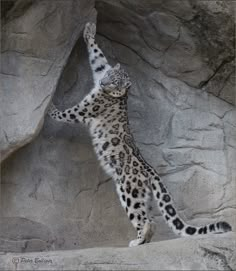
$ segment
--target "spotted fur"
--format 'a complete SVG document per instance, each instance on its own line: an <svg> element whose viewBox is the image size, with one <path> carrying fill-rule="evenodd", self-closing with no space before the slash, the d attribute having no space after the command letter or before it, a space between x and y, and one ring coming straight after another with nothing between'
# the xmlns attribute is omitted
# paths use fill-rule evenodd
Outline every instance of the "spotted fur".
<svg viewBox="0 0 236 271"><path fill-rule="evenodd" d="M86 124L89 128L94 148L101 165L104 169L114 180L121 203L125 210L131 222L137 231L137 239L130 242L130 246L140 245L144 243L150 242L152 236L155 228L155 224L153 220L153 208L158 207L167 223L173 231L180 236L199 235L210 233L220 233L232 230L231 227L227 222L219 222L203 226L192 226L187 224L178 214L173 202L170 194L158 175L154 168L145 161L135 143L133 136L130 131L127 110L127 92L131 84L129 77L125 71L121 69L119 64L112 68L108 63L104 55L97 45L94 38L96 30L95 25L88 23L85 28L84 33L84 38L87 44L91 68L93 72L94 83L94 87L91 91L79 104L72 107L61 112L55 108L53 104L50 108L49 114L54 120L73 123L80 122Z"/></svg>

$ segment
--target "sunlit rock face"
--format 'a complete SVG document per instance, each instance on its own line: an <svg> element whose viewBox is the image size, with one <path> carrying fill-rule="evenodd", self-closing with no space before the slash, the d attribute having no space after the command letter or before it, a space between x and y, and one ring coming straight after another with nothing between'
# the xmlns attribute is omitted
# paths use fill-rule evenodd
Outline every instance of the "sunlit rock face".
<svg viewBox="0 0 236 271"><path fill-rule="evenodd" d="M223 219L231 223L235 230L236 152L236 123L234 71L234 20L231 3L206 1L125 1L97 0L95 7L97 11L98 43L112 64L119 62L129 73L133 84L130 90L128 103L129 107L130 126L137 144L146 160L159 172L172 195L181 216L191 223L198 225ZM92 79L85 45L81 36L84 23L95 19L94 1L74 1L79 4L77 12L74 6L67 9L61 7L50 15L51 26L42 22L40 26L41 31L35 42L30 45L30 50L44 52L44 64L54 58L58 47L61 51L59 59L63 60L54 77L53 66L45 73L44 66L40 66L41 73L33 74L38 64L21 62L14 62L18 53L7 50L2 52L4 63L17 63L3 66L4 91L5 105L3 115L3 151L8 154L28 142L32 142L8 157L2 165L1 210L6 227L0 227L1 250L14 251L31 251L108 246L126 246L130 240L135 238L135 232L119 203L112 180L107 177L101 169L94 154L87 131L83 126L57 123L47 117L42 128L45 111L55 90L53 99L58 108L64 109L80 101L92 87ZM157 241L175 238L158 212L156 216L158 227L153 240ZM33 9L34 4L17 13L18 25L24 29L29 23L30 18L36 20L37 12ZM49 43L40 42L40 36L47 35L46 27L53 33ZM70 20L75 20L76 27L67 29ZM69 12L65 24L59 15ZM15 239L17 227L21 223L21 234ZM52 39L55 34L63 35L63 40ZM6 15L6 27L13 23ZM65 5L73 1L53 1ZM10 46L9 39L7 35L4 42ZM32 58L20 56L25 62ZM21 80L21 84L16 84L14 80ZM52 1L40 1L45 4ZM27 51L24 42L22 48ZM45 47L52 43L53 47ZM30 123L30 137L28 128Z"/></svg>

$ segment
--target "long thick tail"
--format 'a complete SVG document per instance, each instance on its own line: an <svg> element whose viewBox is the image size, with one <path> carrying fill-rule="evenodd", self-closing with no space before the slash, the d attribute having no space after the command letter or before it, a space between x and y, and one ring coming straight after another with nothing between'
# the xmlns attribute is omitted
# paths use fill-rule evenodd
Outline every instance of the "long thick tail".
<svg viewBox="0 0 236 271"><path fill-rule="evenodd" d="M206 234L211 233L222 233L227 232L232 230L231 226L227 222L223 221L218 222L198 227L199 226L193 226L188 224L181 219L177 212L170 195L166 188L160 180L159 176L155 176L151 181L152 185L152 190L154 197L157 201L157 205L167 223L174 233L181 236L198 235Z"/></svg>

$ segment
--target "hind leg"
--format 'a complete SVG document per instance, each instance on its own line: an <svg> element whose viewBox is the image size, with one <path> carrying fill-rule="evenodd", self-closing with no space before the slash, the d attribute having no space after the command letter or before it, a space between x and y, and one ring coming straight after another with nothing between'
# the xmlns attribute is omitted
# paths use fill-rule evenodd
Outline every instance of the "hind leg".
<svg viewBox="0 0 236 271"><path fill-rule="evenodd" d="M153 235L155 231L155 223L150 220L146 220L142 225L139 220L136 227L137 231L137 239L130 241L129 246L130 247L132 247L144 244L144 243L148 243L150 242Z"/></svg>

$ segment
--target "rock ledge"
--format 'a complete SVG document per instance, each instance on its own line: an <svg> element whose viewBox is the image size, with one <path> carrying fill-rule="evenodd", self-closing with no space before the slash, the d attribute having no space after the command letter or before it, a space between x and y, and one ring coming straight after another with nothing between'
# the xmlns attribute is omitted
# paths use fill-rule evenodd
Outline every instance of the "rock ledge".
<svg viewBox="0 0 236 271"><path fill-rule="evenodd" d="M220 235L213 235L206 237L200 237L184 238L152 243L138 247L132 248L96 248L79 250L55 251L36 253L21 253L17 254L9 253L0 256L0 269L3 270L90 270L235 270L236 266L236 254L235 250L236 244L236 233L228 233Z"/></svg>

